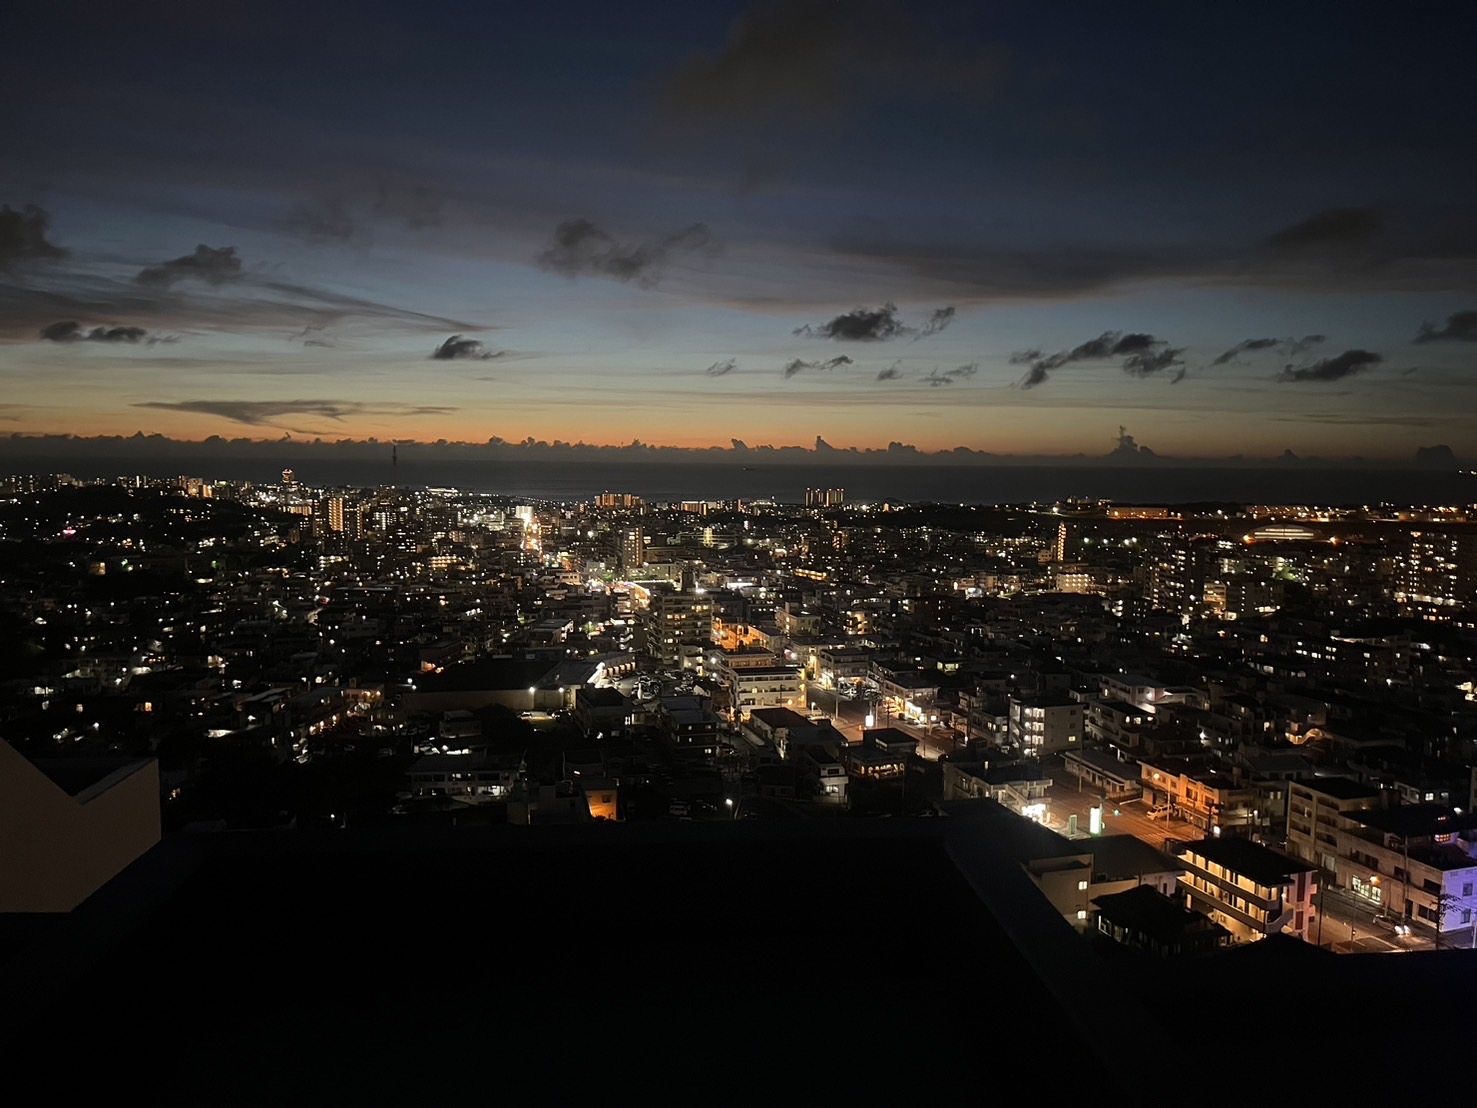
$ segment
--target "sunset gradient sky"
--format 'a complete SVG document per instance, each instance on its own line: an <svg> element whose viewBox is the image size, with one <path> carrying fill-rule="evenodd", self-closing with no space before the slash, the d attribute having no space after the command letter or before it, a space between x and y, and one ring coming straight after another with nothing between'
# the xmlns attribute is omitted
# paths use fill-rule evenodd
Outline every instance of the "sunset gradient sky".
<svg viewBox="0 0 1477 1108"><path fill-rule="evenodd" d="M145 3L53 3L11 17L0 50L7 119L0 197L0 433L450 440L524 439L689 445L826 442L868 448L895 441L1023 455L1107 453L1120 423L1159 454L1201 457L1303 455L1409 458L1424 445L1477 457L1477 143L1473 7L1274 5L822 2L311 5L239 0Z"/></svg>

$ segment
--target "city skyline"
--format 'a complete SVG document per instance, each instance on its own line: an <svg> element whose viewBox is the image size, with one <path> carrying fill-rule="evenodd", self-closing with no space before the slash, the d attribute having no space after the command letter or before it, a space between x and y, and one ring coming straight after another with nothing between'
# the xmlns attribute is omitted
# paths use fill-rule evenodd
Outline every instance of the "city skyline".
<svg viewBox="0 0 1477 1108"><path fill-rule="evenodd" d="M269 4L127 12L82 2L35 13L11 36L7 79L26 103L0 183L0 435L47 436L525 442L886 451L889 444L1034 458L1108 455L1120 424L1159 457L1356 457L1406 462L1439 445L1461 460L1477 455L1470 419L1477 332L1477 232L1464 191L1477 157L1464 141L1477 111L1457 17L1445 10L1440 35L1425 20L1245 7L1230 15L1146 4L1061 18L1030 6L779 3L484 10L373 3L353 20Z"/></svg>

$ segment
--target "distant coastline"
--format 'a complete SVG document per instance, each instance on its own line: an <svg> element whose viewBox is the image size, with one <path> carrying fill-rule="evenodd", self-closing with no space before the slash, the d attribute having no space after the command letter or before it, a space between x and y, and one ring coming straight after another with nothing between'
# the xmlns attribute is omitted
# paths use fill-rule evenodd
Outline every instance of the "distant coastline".
<svg viewBox="0 0 1477 1108"><path fill-rule="evenodd" d="M754 464L736 461L585 461L460 457L401 447L394 463L388 448L367 457L292 443L278 449L243 452L184 451L14 455L0 451L0 474L68 473L80 479L189 476L264 484L280 482L282 468L292 466L301 482L316 487L447 487L540 500L585 501L605 491L632 493L649 501L767 499L789 503L802 503L806 487L845 488L847 502L1029 503L1084 498L1151 504L1191 502L1436 505L1466 504L1477 500L1477 478L1458 471L1372 465L1193 465L1160 458L1152 466L1073 462L980 464L916 463L829 464L814 460Z"/></svg>

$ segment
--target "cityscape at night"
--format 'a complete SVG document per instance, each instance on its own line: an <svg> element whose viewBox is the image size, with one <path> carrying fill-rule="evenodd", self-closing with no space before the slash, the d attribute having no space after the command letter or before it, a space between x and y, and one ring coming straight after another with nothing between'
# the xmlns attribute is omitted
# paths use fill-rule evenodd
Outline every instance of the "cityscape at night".
<svg viewBox="0 0 1477 1108"><path fill-rule="evenodd" d="M140 3L74 1L28 11L0 41L13 112L0 193L0 1039L25 1078L156 1103L392 1103L439 1093L611 1098L1060 1095L1120 1102L1218 1081L1219 1057L1291 1096L1405 1095L1435 1079L1412 1048L1350 1055L1362 1033L1388 1044L1464 1027L1477 973L1477 233L1468 192L1477 160L1471 12L1300 8L793 0L657 5Z"/></svg>

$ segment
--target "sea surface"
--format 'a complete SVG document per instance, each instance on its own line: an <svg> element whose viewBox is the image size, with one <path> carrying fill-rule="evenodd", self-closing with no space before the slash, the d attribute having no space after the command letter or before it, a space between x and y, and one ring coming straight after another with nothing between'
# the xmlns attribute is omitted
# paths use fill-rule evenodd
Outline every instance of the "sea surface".
<svg viewBox="0 0 1477 1108"><path fill-rule="evenodd" d="M679 463L438 459L361 460L325 457L191 459L171 456L88 457L38 456L0 461L4 471L39 474L65 472L81 478L198 476L206 479L276 483L283 465L292 465L298 481L313 487L451 487L533 500L585 501L605 491L635 494L649 501L767 499L790 503L803 502L806 488L844 488L847 502L1027 503L1089 498L1148 504L1195 502L1432 505L1468 504L1477 499L1477 476L1455 471L1297 465L1250 467L1194 467L1165 462L1141 465L875 464L791 464Z"/></svg>

